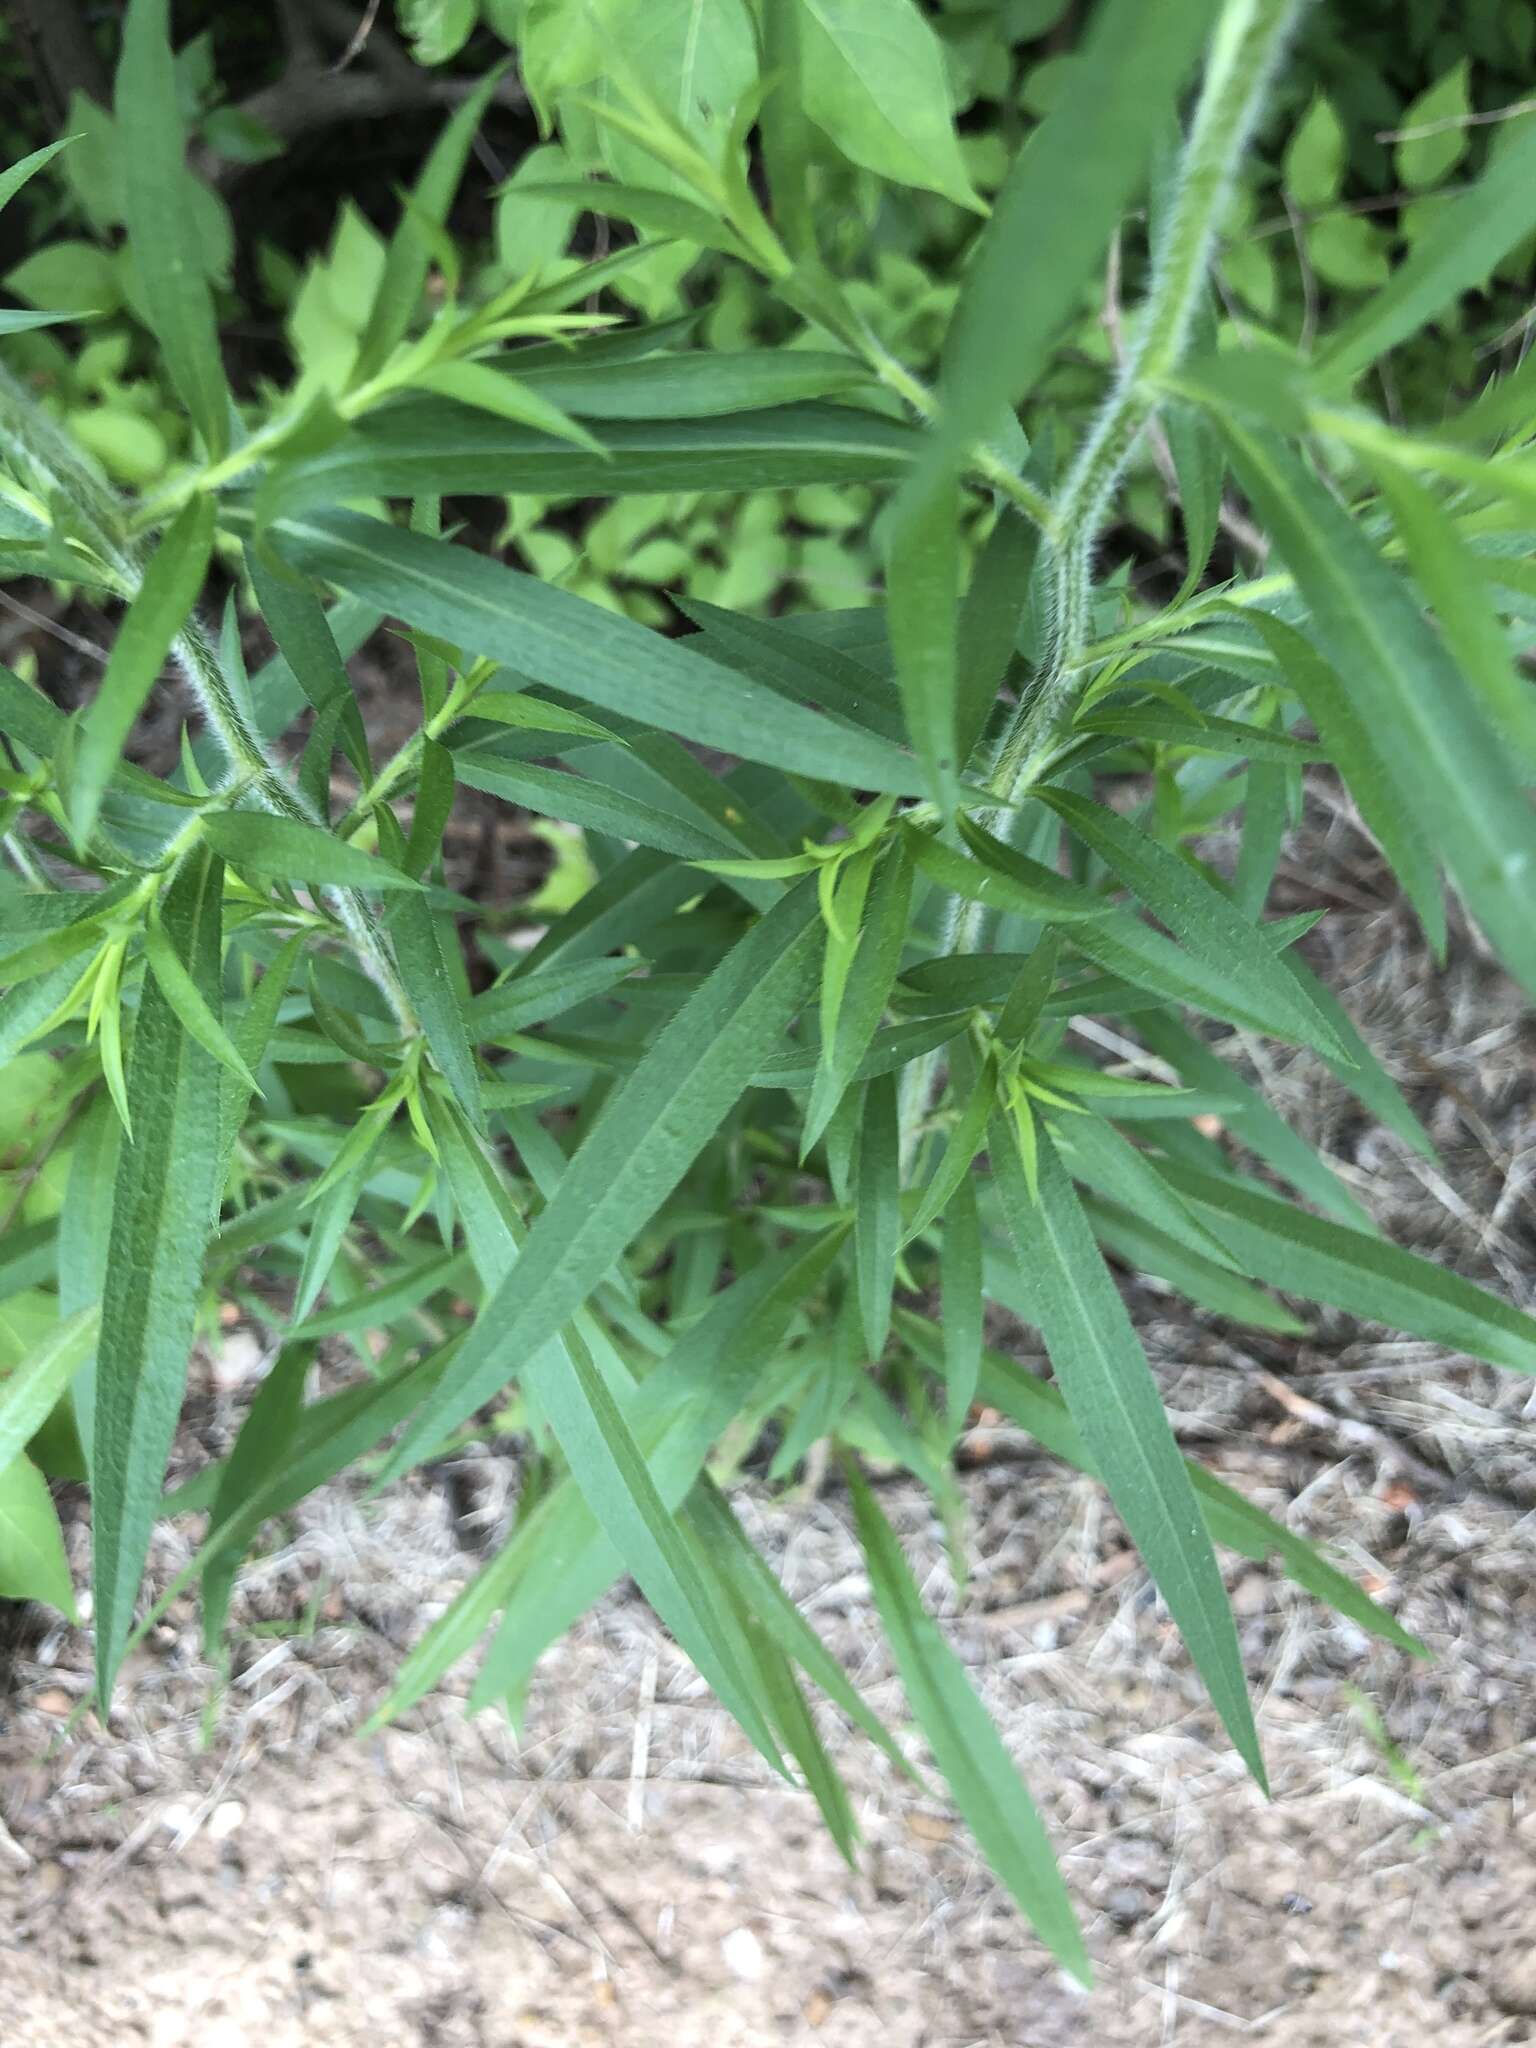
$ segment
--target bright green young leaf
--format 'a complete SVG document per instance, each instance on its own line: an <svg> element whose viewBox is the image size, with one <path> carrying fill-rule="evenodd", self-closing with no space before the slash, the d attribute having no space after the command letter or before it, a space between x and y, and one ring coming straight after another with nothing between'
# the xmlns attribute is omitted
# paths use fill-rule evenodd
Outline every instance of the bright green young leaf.
<svg viewBox="0 0 1536 2048"><path fill-rule="evenodd" d="M0 1469L0 1597L47 1602L71 1621L77 1620L71 1578L58 1519L45 1476L26 1456L18 1454Z"/></svg>
<svg viewBox="0 0 1536 2048"><path fill-rule="evenodd" d="M159 918L153 916L144 927L143 940L146 962L157 986L186 1033L227 1070L240 1085L253 1093L261 1092L249 1068L188 971Z"/></svg>
<svg viewBox="0 0 1536 2048"><path fill-rule="evenodd" d="M1283 186L1296 206L1306 211L1319 211L1332 205L1339 197L1347 154L1347 141L1342 124L1328 98L1318 93L1287 144L1282 163Z"/></svg>
<svg viewBox="0 0 1536 2048"><path fill-rule="evenodd" d="M898 845L877 868L869 893L866 912L851 961L829 1041L824 1038L823 1056L805 1115L801 1144L803 1157L817 1141L869 1049L888 1002L898 972L907 935L913 870L905 845Z"/></svg>
<svg viewBox="0 0 1536 2048"><path fill-rule="evenodd" d="M419 177L391 240L351 376L355 388L378 374L408 332L424 289L432 257L433 231L442 227L454 198L478 128L506 66L499 66L486 73L448 120Z"/></svg>
<svg viewBox="0 0 1536 2048"><path fill-rule="evenodd" d="M0 1378L0 1472L6 1469L24 1450L51 1413L78 1367L94 1349L100 1321L100 1308L91 1305L61 1319L21 1362Z"/></svg>
<svg viewBox="0 0 1536 2048"><path fill-rule="evenodd" d="M1414 190L1438 185L1466 154L1470 140L1469 58L1462 58L1407 105L1396 124L1400 135L1394 151L1399 180Z"/></svg>
<svg viewBox="0 0 1536 2048"><path fill-rule="evenodd" d="M955 135L943 46L913 0L884 0L877 17L857 0L803 0L798 27L805 112L850 160L896 181L937 191L965 206L979 207Z"/></svg>

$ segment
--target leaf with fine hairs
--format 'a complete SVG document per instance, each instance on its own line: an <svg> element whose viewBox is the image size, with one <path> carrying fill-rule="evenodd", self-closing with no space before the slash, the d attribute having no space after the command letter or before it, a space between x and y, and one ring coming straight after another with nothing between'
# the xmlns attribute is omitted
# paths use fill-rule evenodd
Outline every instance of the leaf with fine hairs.
<svg viewBox="0 0 1536 2048"><path fill-rule="evenodd" d="M92 1456L97 1687L103 1704L109 1702L138 1592L167 1458L180 1410L202 1283L203 1258L217 1202L219 1064L188 1031L156 981L144 985L127 1062L126 1084L137 1133L121 1145L116 1173L97 1356ZM164 935L215 1020L220 1009L222 862L203 853L186 859L163 899Z"/></svg>

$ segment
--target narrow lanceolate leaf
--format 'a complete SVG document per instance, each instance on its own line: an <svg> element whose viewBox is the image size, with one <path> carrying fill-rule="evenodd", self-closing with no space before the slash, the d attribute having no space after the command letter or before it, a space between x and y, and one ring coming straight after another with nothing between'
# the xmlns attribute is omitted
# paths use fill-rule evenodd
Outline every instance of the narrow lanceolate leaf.
<svg viewBox="0 0 1536 2048"><path fill-rule="evenodd" d="M585 365L579 361L525 372L524 384L577 416L599 420L667 420L714 417L834 396L869 381L871 373L853 357L807 350L779 349L660 351L632 361Z"/></svg>
<svg viewBox="0 0 1536 2048"><path fill-rule="evenodd" d="M908 737L927 775L930 794L943 819L955 811L959 793L958 647L957 641L960 571L960 495L957 483L941 475L923 494L902 493L892 508L886 538L886 592L887 624Z"/></svg>
<svg viewBox="0 0 1536 2048"><path fill-rule="evenodd" d="M1032 1198L1011 1125L997 1121L991 1147L993 1169L1016 1254L1018 1278L1067 1405L1134 1543L1148 1566L1236 1746L1261 1786L1266 1780L1230 1609L1204 1524L1149 1366L1048 1131L1038 1132L1038 1201Z"/></svg>
<svg viewBox="0 0 1536 2048"><path fill-rule="evenodd" d="M1415 235L1408 255L1394 268L1388 280L1320 350L1313 365L1317 377L1330 383L1349 383L1387 351L1412 335L1465 293L1483 286L1493 268L1536 224L1536 128L1523 124L1510 130L1505 146L1496 149L1482 178L1439 211L1423 233Z"/></svg>
<svg viewBox="0 0 1536 2048"><path fill-rule="evenodd" d="M118 629L98 693L81 716L68 790L70 824L78 844L84 845L94 827L107 785L119 763L120 755L177 634L195 604L206 577L214 530L213 501L202 496L189 502L162 539L145 572L143 583Z"/></svg>
<svg viewBox="0 0 1536 2048"><path fill-rule="evenodd" d="M738 943L662 1032L595 1122L546 1208L532 1228L517 1267L486 1304L474 1328L390 1465L401 1470L510 1380L567 1322L671 1192L777 1042L811 988L819 926L813 885L804 882L786 896Z"/></svg>
<svg viewBox="0 0 1536 2048"><path fill-rule="evenodd" d="M26 155L0 172L0 209L48 162L71 142L79 138L67 136Z"/></svg>
<svg viewBox="0 0 1536 2048"><path fill-rule="evenodd" d="M961 1812L992 1867L1058 1960L1086 1985L1090 1979L1089 1964L1076 1919L1040 1817L987 1712L972 1689L961 1664L922 1605L918 1589L894 1534L865 1482L851 1463L846 1467L857 1524L875 1598L913 1713Z"/></svg>
<svg viewBox="0 0 1536 2048"><path fill-rule="evenodd" d="M339 731L349 761L365 781L372 773L361 712L325 610L312 590L275 572L257 548L246 548L246 562L262 615L284 660L310 705L320 714L338 704Z"/></svg>
<svg viewBox="0 0 1536 2048"><path fill-rule="evenodd" d="M925 1231L935 1219L943 1215L969 1170L983 1143L996 1099L996 1073L990 1056L981 1061L934 1172L907 1227L906 1236L909 1240Z"/></svg>
<svg viewBox="0 0 1536 2048"><path fill-rule="evenodd" d="M449 948L457 949L458 937L452 918L434 911L424 895L396 900L388 920L397 966L407 996L419 1019L433 1059L475 1129L483 1128L484 1114L475 1055L466 1021L461 988L464 979L462 958L449 958Z"/></svg>
<svg viewBox="0 0 1536 2048"><path fill-rule="evenodd" d="M72 1583L58 1518L45 1476L25 1455L18 1455L0 1468L0 1596L11 1599L36 1599L52 1605L72 1621L76 1619Z"/></svg>
<svg viewBox="0 0 1536 2048"><path fill-rule="evenodd" d="M1443 638L1468 683L1481 696L1486 713L1525 762L1528 775L1536 776L1536 707L1530 683L1517 670L1509 642L1489 599L1478 558L1470 549L1453 519L1417 480L1387 461L1377 466L1382 489L1420 590L1435 614Z"/></svg>
<svg viewBox="0 0 1536 2048"><path fill-rule="evenodd" d="M1311 1007L1262 932L1196 869L1108 807L1055 787L1038 792L1080 841L1105 861L1115 875L1196 957L1229 977L1253 1014L1263 1017L1274 1035L1344 1055L1326 1019Z"/></svg>
<svg viewBox="0 0 1536 2048"><path fill-rule="evenodd" d="M940 1274L944 1338L944 1361L950 1431L962 1430L975 1396L983 1342L982 1261L980 1226L974 1180L968 1172L946 1210Z"/></svg>
<svg viewBox="0 0 1536 2048"><path fill-rule="evenodd" d="M352 514L338 513L281 523L274 535L286 554L311 572L387 606L399 616L576 697L735 754L807 775L905 795L922 794L916 762L874 736L857 734L802 705L790 704L739 673L618 615L463 548Z"/></svg>
<svg viewBox="0 0 1536 2048"><path fill-rule="evenodd" d="M842 1239L835 1231L811 1246L773 1254L721 1294L625 1402L625 1414L668 1513L683 1508L714 1445L750 1398L808 1295L814 1293ZM610 1588L625 1566L599 1504L568 1484L556 1487L514 1535L507 1549L517 1554L503 1619L473 1692L474 1704L485 1704L521 1690L543 1650Z"/></svg>
<svg viewBox="0 0 1536 2048"><path fill-rule="evenodd" d="M295 967L307 941L302 931L289 938L263 972L252 995L232 1027L233 1043L245 1067L253 1073L260 1065L277 1024L278 1015ZM222 1189L243 1119L254 1089L231 1073L222 1081L220 1101L219 1184Z"/></svg>
<svg viewBox="0 0 1536 2048"><path fill-rule="evenodd" d="M906 937L912 885L912 865L905 846L897 845L878 868L867 901L867 910L836 1014L830 1042L825 1045L807 1110L802 1140L802 1157L815 1144L871 1046L896 978Z"/></svg>
<svg viewBox="0 0 1536 2048"><path fill-rule="evenodd" d="M1416 1657L1428 1657L1426 1647L1373 1599L1322 1556L1315 1547L1251 1503L1194 1460L1185 1461L1212 1540L1255 1561L1277 1560L1294 1582L1373 1635ZM980 1385L983 1399L1018 1423L1059 1458L1081 1470L1093 1472L1095 1468L1057 1390L998 1353L985 1354Z"/></svg>
<svg viewBox="0 0 1536 2048"><path fill-rule="evenodd" d="M959 613L957 704L960 764L963 770L981 737L1016 649L1020 625L1028 599L1039 542L1039 530L1018 514L1004 508L977 558Z"/></svg>
<svg viewBox="0 0 1536 2048"><path fill-rule="evenodd" d="M1532 879L1536 874L1536 826L1509 747L1490 721L1408 587L1384 562L1360 527L1307 468L1277 440L1225 418L1222 424L1241 481L1312 609L1318 637L1371 730L1415 765L1415 807L1424 836L1437 844L1463 898L1511 969L1529 988L1536 988L1536 924L1529 915Z"/></svg>
<svg viewBox="0 0 1536 2048"><path fill-rule="evenodd" d="M484 112L505 68L504 64L489 71L452 115L428 157L388 249L353 371L353 385L360 385L379 372L410 327L425 286L432 257L432 231L445 222Z"/></svg>
<svg viewBox="0 0 1536 2048"><path fill-rule="evenodd" d="M211 1510L210 1525L216 1529L231 1520L288 1461L302 1411L306 1375L313 1358L313 1347L301 1343L288 1345L278 1356L260 1385L222 1470ZM223 1662L222 1638L239 1559L239 1551L231 1546L209 1561L202 1577L202 1625L204 1654L217 1664Z"/></svg>
<svg viewBox="0 0 1536 2048"><path fill-rule="evenodd" d="M668 814L594 778L466 750L454 754L455 773L463 784L495 794L540 814L693 860L718 856L732 841L702 830L690 820Z"/></svg>
<svg viewBox="0 0 1536 2048"><path fill-rule="evenodd" d="M184 159L186 139L170 37L169 0L129 0L114 101L124 172L128 246L139 281L146 314L162 352L169 376L213 459L223 455L228 445L231 404L220 355L214 311L188 191L189 176Z"/></svg>
<svg viewBox="0 0 1536 2048"><path fill-rule="evenodd" d="M185 1031L242 1086L254 1093L260 1092L250 1069L188 971L158 918L152 918L146 925L143 936L145 956L152 977Z"/></svg>
<svg viewBox="0 0 1536 2048"><path fill-rule="evenodd" d="M1264 1160L1304 1197L1349 1225L1375 1234L1371 1218L1308 1142L1289 1127L1258 1090L1249 1086L1219 1056L1176 1019L1151 1014L1138 1019L1138 1030L1149 1047L1172 1065L1193 1087L1230 1089L1238 1109L1233 1128L1240 1142Z"/></svg>
<svg viewBox="0 0 1536 2048"><path fill-rule="evenodd" d="M137 1134L121 1146L115 1182L97 1361L93 1445L96 1653L98 1687L107 1702L131 1622L171 1440L180 1409L202 1280L203 1253L211 1228L217 1192L219 1066L187 1030L155 981L144 986L127 1065L127 1089ZM223 870L217 858L188 858L164 897L164 934L215 1018L220 1001L220 925Z"/></svg>
<svg viewBox="0 0 1536 2048"><path fill-rule="evenodd" d="M598 439L551 398L486 363L455 361L433 365L412 377L413 386L499 418L529 426L576 445L601 458L605 453Z"/></svg>
<svg viewBox="0 0 1536 2048"><path fill-rule="evenodd" d="M1216 12L1215 0L1178 0L1151 10L1140 0L1113 0L1095 11L1060 98L1018 155L968 266L944 348L941 380L944 408L924 469L952 466L965 449L991 431L1000 415L1030 391L1045 366L1061 328L1079 313L1089 281L1099 273L1110 236L1136 195L1174 102Z"/></svg>
<svg viewBox="0 0 1536 2048"><path fill-rule="evenodd" d="M998 910L1017 912L1035 921L1056 922L1102 919L1110 915L1111 906L1088 890L1010 848L962 820L962 832L975 858L970 858L945 845L933 835L909 826L904 828L908 847L919 869L947 891Z"/></svg>
<svg viewBox="0 0 1536 2048"><path fill-rule="evenodd" d="M472 998L466 1015L476 1039L487 1040L520 1031L609 992L630 975L644 967L645 961L631 958L597 960L566 967L553 967L510 978Z"/></svg>
<svg viewBox="0 0 1536 2048"><path fill-rule="evenodd" d="M570 1369L540 1377L537 1393L576 1479L653 1607L764 1755L778 1766L778 1753L748 1673L741 1666L721 1609L722 1594L696 1553L689 1548L660 1495L643 1456L604 1377L579 1342L568 1348ZM531 1235L515 1277L527 1284L526 1263L535 1241ZM494 1302L482 1314L493 1314Z"/></svg>
<svg viewBox="0 0 1536 2048"><path fill-rule="evenodd" d="M1444 1268L1376 1238L1301 1211L1249 1182L1211 1175L1169 1159L1161 1171L1186 1199L1218 1215L1221 1236L1246 1273L1291 1293L1314 1299L1518 1372L1536 1374L1536 1319Z"/></svg>
<svg viewBox="0 0 1536 2048"><path fill-rule="evenodd" d="M810 404L775 407L720 418L604 421L602 455L532 428L494 419L445 400L423 396L394 403L371 415L324 452L281 469L271 487L273 505L284 513L366 496L408 497L427 490L456 495L503 495L512 492L564 497L690 490L744 491L874 481L905 474L919 440L913 428L852 407Z"/></svg>
<svg viewBox="0 0 1536 2048"><path fill-rule="evenodd" d="M1444 956L1446 933L1442 884L1436 867L1433 838L1424 832L1419 807L1420 779L1416 769L1392 743L1392 733L1374 725L1340 675L1298 628L1255 607L1244 608L1320 735L1330 759L1344 777L1366 823L1404 888L1437 955Z"/></svg>
<svg viewBox="0 0 1536 2048"><path fill-rule="evenodd" d="M409 876L316 827L299 821L255 812L210 811L203 818L203 835L214 852L233 865L309 886L383 890L417 890L421 885Z"/></svg>
<svg viewBox="0 0 1536 2048"><path fill-rule="evenodd" d="M895 1076L888 1074L873 1080L866 1090L852 1177L852 1190L855 1212L855 1274L865 1343L871 1360L879 1360L888 1334L900 1232L899 1135Z"/></svg>
<svg viewBox="0 0 1536 2048"><path fill-rule="evenodd" d="M0 1472L24 1451L31 1438L44 1423L79 1366L94 1349L100 1318L99 1307L91 1306L66 1317L0 1382Z"/></svg>

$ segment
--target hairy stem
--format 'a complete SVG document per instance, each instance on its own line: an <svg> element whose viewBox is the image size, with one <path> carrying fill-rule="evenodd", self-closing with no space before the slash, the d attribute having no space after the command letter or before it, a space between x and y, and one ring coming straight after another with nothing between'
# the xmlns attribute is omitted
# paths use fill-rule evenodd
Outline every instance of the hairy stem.
<svg viewBox="0 0 1536 2048"><path fill-rule="evenodd" d="M1106 403L1076 457L1053 506L1053 615L1050 647L1040 677L1003 742L992 781L1000 795L1016 798L1033 781L1058 736L1080 686L1091 623L1092 568L1096 541L1135 443L1158 405L1161 382L1183 357L1205 286L1218 219L1299 6L1297 0L1228 0L1216 29L1139 327Z"/></svg>

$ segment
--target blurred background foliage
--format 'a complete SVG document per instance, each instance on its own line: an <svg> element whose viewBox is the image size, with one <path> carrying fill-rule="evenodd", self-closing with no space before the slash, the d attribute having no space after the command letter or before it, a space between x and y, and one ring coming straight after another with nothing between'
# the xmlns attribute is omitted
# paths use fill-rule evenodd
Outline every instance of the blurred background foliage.
<svg viewBox="0 0 1536 2048"><path fill-rule="evenodd" d="M219 304L233 384L256 424L297 381L333 388L351 363L392 214L446 114L490 68L506 64L428 289L475 304L530 273L544 281L597 256L619 257L587 312L690 325L709 348L825 345L744 264L664 232L658 211L632 229L584 210L569 186L593 175L664 192L668 175L622 132L627 93L648 91L708 153L727 109L772 75L752 0L551 0L277 0L269 7L190 0L177 8L182 101L195 133L185 195ZM1305 16L1298 53L1228 208L1212 318L1220 347L1263 346L1261 329L1300 343L1378 286L1455 191L1536 112L1536 6L1520 0L1327 0ZM814 224L822 251L880 344L911 371L929 374L985 204L1018 146L1062 90L1082 25L1080 0L881 0L881 38L870 38L868 0L821 0L809 11L820 160ZM5 215L0 270L7 300L42 310L90 311L90 320L11 338L7 354L116 481L150 492L185 459L188 425L158 376L122 227L121 169L108 85L121 19L116 0L21 0L0 25L0 157L9 161L64 133L80 137ZM870 504L859 490L819 488L734 499L715 494L573 502L508 499L500 542L538 574L654 625L668 623L673 595L735 607L836 608L866 603L877 573ZM1424 425L1517 359L1529 339L1532 245L1507 257L1457 316L1392 354L1381 396L1390 415ZM1119 301L1134 302L1147 254L1135 222L1024 419L1043 461L1097 403L1122 343ZM1157 577L1178 515L1150 444L1124 482L1112 547L1136 576ZM875 388L867 402L899 411L901 401Z"/></svg>

